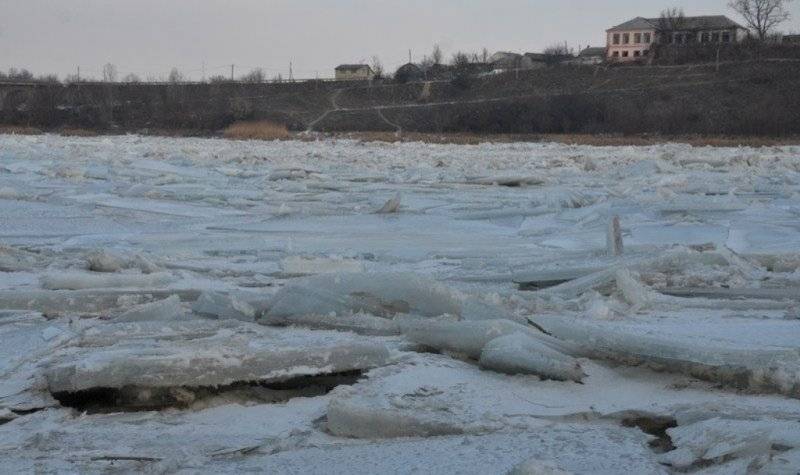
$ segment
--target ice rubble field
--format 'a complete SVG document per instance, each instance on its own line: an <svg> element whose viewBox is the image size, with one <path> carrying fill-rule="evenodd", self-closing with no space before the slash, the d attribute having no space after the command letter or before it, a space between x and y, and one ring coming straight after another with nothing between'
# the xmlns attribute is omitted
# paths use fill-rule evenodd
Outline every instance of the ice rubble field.
<svg viewBox="0 0 800 475"><path fill-rule="evenodd" d="M260 142L136 137L80 138L0 136L0 471L90 472L145 470L154 472L379 473L798 473L800 461L800 147L719 149L674 145L604 148L542 144L477 145L367 144L352 141ZM615 247L614 217L619 216L623 249Z"/></svg>

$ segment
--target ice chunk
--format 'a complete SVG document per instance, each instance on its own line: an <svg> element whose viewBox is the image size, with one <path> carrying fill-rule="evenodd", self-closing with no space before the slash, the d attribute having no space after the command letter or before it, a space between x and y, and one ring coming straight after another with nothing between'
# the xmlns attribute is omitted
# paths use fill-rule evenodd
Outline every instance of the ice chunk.
<svg viewBox="0 0 800 475"><path fill-rule="evenodd" d="M351 331L359 334L379 336L400 335L400 326L392 320L367 314L360 313L352 315L308 315L274 316L266 315L259 320L260 324L275 326L303 326L315 329L321 329L345 331Z"/></svg>
<svg viewBox="0 0 800 475"><path fill-rule="evenodd" d="M88 270L95 272L118 272L123 269L125 262L123 257L104 250L99 250L90 254L87 258Z"/></svg>
<svg viewBox="0 0 800 475"><path fill-rule="evenodd" d="M565 348L560 343L524 325L508 320L466 321L451 322L414 319L399 319L401 330L408 340L416 343L439 350L465 355L473 359L479 359L486 344L498 337L520 333L545 341L551 348L560 349Z"/></svg>
<svg viewBox="0 0 800 475"><path fill-rule="evenodd" d="M124 324L107 324L87 330L80 340L80 346L67 348L52 355L44 373L50 393L73 392L96 388L120 388L131 386L145 388L218 386L242 382L277 382L310 375L331 374L371 368L386 364L389 358L388 349L381 343L357 340L343 333L295 331L287 329L277 331L256 325L228 320L229 321L147 322Z"/></svg>
<svg viewBox="0 0 800 475"><path fill-rule="evenodd" d="M620 219L618 216L614 216L610 221L607 233L607 248L609 256L621 256L623 253L623 241L620 223Z"/></svg>
<svg viewBox="0 0 800 475"><path fill-rule="evenodd" d="M347 315L361 312L379 316L390 316L401 313L411 313L426 316L437 316L445 314L459 315L461 311L458 299L444 286L432 280L409 274L370 274L352 273L350 274L329 274L303 278L289 284L278 292L268 313L268 317L283 317L301 315Z"/></svg>
<svg viewBox="0 0 800 475"><path fill-rule="evenodd" d="M33 267L36 261L35 256L28 252L18 249L0 244L0 272L15 272L29 270Z"/></svg>
<svg viewBox="0 0 800 475"><path fill-rule="evenodd" d="M396 213L399 211L401 203L401 196L399 192L397 195L386 202L376 213L379 214L387 214Z"/></svg>
<svg viewBox="0 0 800 475"><path fill-rule="evenodd" d="M304 180L317 174L315 171L298 168L288 168L286 169L276 169L268 176L268 180L272 181L287 180Z"/></svg>
<svg viewBox="0 0 800 475"><path fill-rule="evenodd" d="M339 259L312 257L293 256L282 259L280 264L282 272L287 275L300 276L313 275L331 273L353 273L364 272L364 266L361 262L350 259Z"/></svg>
<svg viewBox="0 0 800 475"><path fill-rule="evenodd" d="M196 290L173 290L169 291L155 290L140 291L126 290L110 290L82 290L72 291L60 290L56 291L48 290L22 290L0 291L0 308L15 310L31 310L49 314L77 313L82 314L106 314L110 311L130 304L130 301L140 302L150 300L154 298L164 298L174 295L179 295L183 301L195 301L201 293Z"/></svg>
<svg viewBox="0 0 800 475"><path fill-rule="evenodd" d="M761 349L732 347L710 341L701 344L675 339L665 335L640 334L632 330L606 327L602 324L574 319L562 318L537 318L535 322L559 340L575 344L574 351L570 350L568 354L602 358L629 364L645 364L659 370L681 373L707 380L721 383L737 388L781 393L792 397L800 398L800 349Z"/></svg>
<svg viewBox="0 0 800 475"><path fill-rule="evenodd" d="M124 269L138 269L142 272L148 274L158 272L160 269L155 264L145 257L138 255L131 258L105 250L96 250L88 255L87 260L87 269L94 272L102 272L113 273L122 271Z"/></svg>
<svg viewBox="0 0 800 475"><path fill-rule="evenodd" d="M139 305L125 312L115 319L116 322L130 322L181 320L185 318L186 313L181 304L180 298L175 294L165 299L154 302Z"/></svg>
<svg viewBox="0 0 800 475"><path fill-rule="evenodd" d="M240 299L233 295L228 295L217 292L207 291L201 294L197 301L192 304L192 311L197 314L209 317L224 319L230 319L253 322L256 317L256 309L247 302Z"/></svg>
<svg viewBox="0 0 800 475"><path fill-rule="evenodd" d="M662 456L661 461L678 470L685 470L699 463L721 463L740 458L748 459L757 456L769 457L773 447L777 446L792 449L800 448L800 424L796 421L777 420L768 418L759 420L737 420L718 418L714 418L679 426L668 430L668 434L677 449Z"/></svg>
<svg viewBox="0 0 800 475"><path fill-rule="evenodd" d="M404 437L431 437L465 433L470 432L463 422L439 415L439 417L429 417L425 414L415 414L393 408L389 409L374 407L350 400L345 397L337 397L332 399L328 406L327 413L327 429L332 433L338 436L372 439Z"/></svg>
<svg viewBox="0 0 800 475"><path fill-rule="evenodd" d="M585 376L579 363L576 359L552 349L540 341L522 333L515 333L509 335L496 338L487 343L481 353L479 362L481 367L492 370L510 374L533 374L549 379L580 382Z"/></svg>
<svg viewBox="0 0 800 475"><path fill-rule="evenodd" d="M744 290L740 297L752 297L745 300L694 298L679 297L662 294L645 286L628 269L619 269L616 275L617 286L626 301L637 310L655 307L660 308L678 308L717 309L721 308L747 310L782 310L792 307L794 303L781 301L777 299L797 300L797 296L790 291L782 293L780 289L757 289L750 291ZM726 290L716 292L712 289L705 294L717 296L721 293L726 293ZM756 299L757 296L764 297L774 296L777 300ZM730 297L729 288L727 293Z"/></svg>
<svg viewBox="0 0 800 475"><path fill-rule="evenodd" d="M65 332L60 328L55 326L49 326L42 331L42 339L45 341L50 341L59 336Z"/></svg>
<svg viewBox="0 0 800 475"><path fill-rule="evenodd" d="M61 273L44 275L40 280L42 288L52 290L70 290L112 288L149 288L156 289L164 286L175 280L170 273L138 274L95 274L83 272L65 272Z"/></svg>
<svg viewBox="0 0 800 475"><path fill-rule="evenodd" d="M17 418L18 416L17 414L10 410L6 408L0 408L0 424L3 424L13 420Z"/></svg>
<svg viewBox="0 0 800 475"><path fill-rule="evenodd" d="M461 304L461 319L469 321L492 320L514 320L516 317L500 306L490 303L484 302L474 297L466 297Z"/></svg>
<svg viewBox="0 0 800 475"><path fill-rule="evenodd" d="M521 187L525 186L540 185L544 184L544 180L540 177L536 176L496 176L492 177L476 177L467 179L468 184L492 186Z"/></svg>
<svg viewBox="0 0 800 475"><path fill-rule="evenodd" d="M0 199L4 199L11 200L18 199L22 196L16 189L9 187L3 186L5 187L0 187Z"/></svg>

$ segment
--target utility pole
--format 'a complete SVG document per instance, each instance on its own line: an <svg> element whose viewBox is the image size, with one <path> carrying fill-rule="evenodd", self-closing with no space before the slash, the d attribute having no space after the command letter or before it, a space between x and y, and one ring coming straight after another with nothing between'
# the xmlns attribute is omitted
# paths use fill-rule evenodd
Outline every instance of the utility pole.
<svg viewBox="0 0 800 475"><path fill-rule="evenodd" d="M412 51L410 48L408 51L408 63L412 63Z"/></svg>
<svg viewBox="0 0 800 475"><path fill-rule="evenodd" d="M292 82L294 81L293 72L293 64L291 60L289 63L289 78L290 82Z"/></svg>
<svg viewBox="0 0 800 475"><path fill-rule="evenodd" d="M206 64L204 60L202 63L202 82L206 82Z"/></svg>
<svg viewBox="0 0 800 475"><path fill-rule="evenodd" d="M80 67L78 64L77 69L77 81L80 82Z"/></svg>
<svg viewBox="0 0 800 475"><path fill-rule="evenodd" d="M231 82L235 81L234 80L234 70L235 66L233 63L231 66Z"/></svg>

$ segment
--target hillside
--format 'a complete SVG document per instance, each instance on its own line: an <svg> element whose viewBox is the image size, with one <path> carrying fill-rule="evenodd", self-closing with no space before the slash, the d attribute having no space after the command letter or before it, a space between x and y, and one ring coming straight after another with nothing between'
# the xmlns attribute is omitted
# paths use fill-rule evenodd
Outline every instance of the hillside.
<svg viewBox="0 0 800 475"><path fill-rule="evenodd" d="M391 83L323 82L268 84L135 84L0 85L1 123L46 128L77 127L108 131L178 130L211 134L236 121L266 119L281 122L295 130L336 131L385 131L508 133L626 133L766 135L778 136L800 133L800 61L771 61L664 67L604 67L569 66L476 78L465 81L400 84Z"/></svg>

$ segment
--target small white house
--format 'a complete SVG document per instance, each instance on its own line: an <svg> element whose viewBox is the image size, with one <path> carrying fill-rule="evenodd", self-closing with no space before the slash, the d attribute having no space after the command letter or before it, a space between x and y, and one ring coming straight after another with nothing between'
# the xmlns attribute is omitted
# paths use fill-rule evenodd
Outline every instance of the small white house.
<svg viewBox="0 0 800 475"><path fill-rule="evenodd" d="M335 76L336 80L372 80L376 75L369 65L361 64L344 64L336 67L335 70Z"/></svg>

